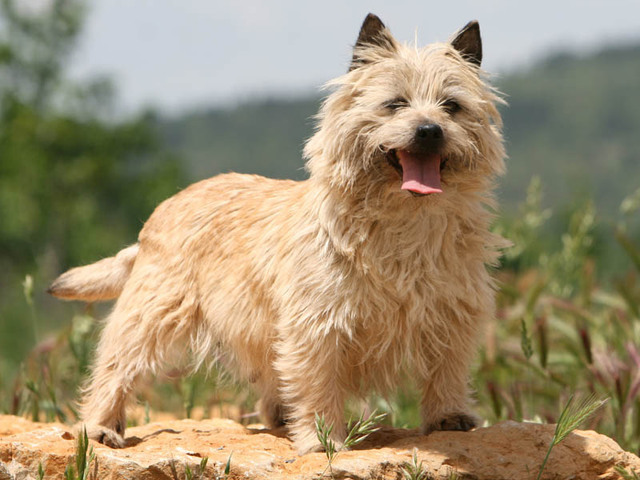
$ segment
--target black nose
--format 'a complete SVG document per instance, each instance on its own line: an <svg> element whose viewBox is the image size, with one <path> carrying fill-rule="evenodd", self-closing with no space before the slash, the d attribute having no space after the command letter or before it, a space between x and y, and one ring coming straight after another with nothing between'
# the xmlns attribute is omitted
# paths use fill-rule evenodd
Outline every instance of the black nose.
<svg viewBox="0 0 640 480"><path fill-rule="evenodd" d="M443 133L442 129L439 125L435 124L424 124L417 127L416 136L420 141L433 140L438 140L443 138Z"/></svg>

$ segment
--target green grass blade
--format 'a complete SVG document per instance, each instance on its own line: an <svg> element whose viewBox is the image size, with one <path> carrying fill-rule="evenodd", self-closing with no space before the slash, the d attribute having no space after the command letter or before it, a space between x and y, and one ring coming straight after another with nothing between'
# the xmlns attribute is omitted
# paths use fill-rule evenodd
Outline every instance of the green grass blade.
<svg viewBox="0 0 640 480"><path fill-rule="evenodd" d="M224 472L225 476L228 476L230 474L231 462L233 452L231 452L228 458L225 468Z"/></svg>
<svg viewBox="0 0 640 480"><path fill-rule="evenodd" d="M640 480L640 476L633 468L630 473L627 469L620 465L618 465L614 467L615 472L619 474L624 480Z"/></svg>
<svg viewBox="0 0 640 480"><path fill-rule="evenodd" d="M630 237L624 232L620 229L616 229L615 233L615 237L618 242L623 248L633 263L636 269L640 272L640 249L636 247Z"/></svg>
<svg viewBox="0 0 640 480"><path fill-rule="evenodd" d="M590 417L598 410L607 403L608 399L597 400L592 394L582 400L580 403L574 406L572 404L573 396L563 411L557 423L555 436L557 437L555 443L556 445L566 438L566 436L574 430Z"/></svg>
<svg viewBox="0 0 640 480"><path fill-rule="evenodd" d="M577 405L574 404L574 396L572 395L563 409L558 419L554 433L545 457L539 470L536 480L540 480L553 448L560 443L574 430L605 404L608 402L608 399L598 400L592 395L585 398Z"/></svg>

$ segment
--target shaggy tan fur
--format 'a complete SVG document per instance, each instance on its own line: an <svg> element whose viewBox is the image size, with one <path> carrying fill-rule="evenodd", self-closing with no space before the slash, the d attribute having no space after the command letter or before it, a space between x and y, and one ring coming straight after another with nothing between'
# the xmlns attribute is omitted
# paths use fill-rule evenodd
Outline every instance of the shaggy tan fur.
<svg viewBox="0 0 640 480"><path fill-rule="evenodd" d="M51 287L52 294L67 298L93 300L119 297L102 331L91 378L84 390L81 412L91 437L116 447L124 445L125 407L141 376L161 369L185 349L200 363L212 360L222 348L238 374L252 381L261 393L261 413L269 426L286 424L301 454L320 448L314 426L314 414L323 414L338 445L345 439L343 407L348 396L391 391L407 367L422 390L423 431L472 428L475 422L470 410L468 374L483 320L494 315L493 284L486 266L495 264L505 241L490 233L493 182L504 169L499 114L495 106L499 99L479 68L482 53L477 23L470 23L451 42L433 44L423 48L398 43L375 15L369 15L362 26L349 73L331 82L332 89L318 116L318 129L305 148L310 179L298 182L235 174L221 175L195 184L162 203L143 226L138 243L112 258L65 273ZM404 158L421 152L439 161L442 193L424 195L403 186ZM433 139L416 148L421 133L420 125L438 125Z"/></svg>

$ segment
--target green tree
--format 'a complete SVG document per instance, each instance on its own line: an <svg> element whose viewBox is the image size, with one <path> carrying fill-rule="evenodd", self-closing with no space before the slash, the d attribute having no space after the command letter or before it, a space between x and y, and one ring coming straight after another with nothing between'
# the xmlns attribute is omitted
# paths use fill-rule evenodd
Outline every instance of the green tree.
<svg viewBox="0 0 640 480"><path fill-rule="evenodd" d="M0 351L19 356L31 339L24 335L24 319L27 315L21 294L21 280L28 273L34 274L37 291L42 291L45 283L65 268L112 254L126 244L134 242L142 223L158 203L184 185L181 163L162 149L156 135L154 113L144 112L126 118L113 112L114 89L108 80L101 78L82 83L70 82L64 75L70 53L77 42L86 13L86 4L79 0L54 0L37 9L26 7L27 3L16 0L0 0L0 286Z"/></svg>

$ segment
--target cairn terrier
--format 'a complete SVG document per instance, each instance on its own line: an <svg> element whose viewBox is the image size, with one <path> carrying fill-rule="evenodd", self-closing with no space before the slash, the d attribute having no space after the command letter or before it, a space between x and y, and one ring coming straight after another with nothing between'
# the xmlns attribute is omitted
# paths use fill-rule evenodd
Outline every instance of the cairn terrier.
<svg viewBox="0 0 640 480"><path fill-rule="evenodd" d="M487 267L495 265L505 241L489 232L495 179L504 169L500 116L496 106L501 100L480 69L482 50L478 22L470 22L448 42L420 47L398 43L377 16L368 14L360 30L348 73L330 82L333 91L320 107L317 130L304 149L310 178L300 182L269 179L253 175L225 174L194 184L161 204L145 224L136 243L110 258L66 272L53 283L49 292L61 298L94 301L118 298L101 334L90 379L82 392L81 415L91 437L115 448L124 446L125 406L144 374L156 373L186 350L198 365L219 357L220 350L235 372L253 383L261 395L260 413L268 426L286 425L300 453L321 449L313 420L317 413L333 426L331 437L339 446L345 439L344 404L347 397L392 392L405 371L419 384L424 433L439 430L469 430L477 424L471 409L468 373L479 339L483 321L494 314L494 285Z"/></svg>

